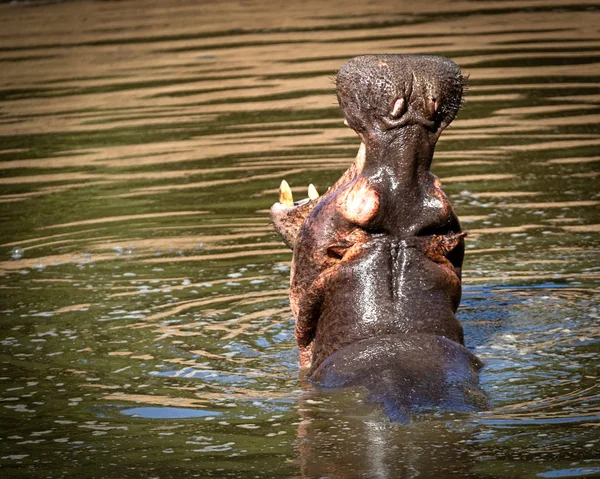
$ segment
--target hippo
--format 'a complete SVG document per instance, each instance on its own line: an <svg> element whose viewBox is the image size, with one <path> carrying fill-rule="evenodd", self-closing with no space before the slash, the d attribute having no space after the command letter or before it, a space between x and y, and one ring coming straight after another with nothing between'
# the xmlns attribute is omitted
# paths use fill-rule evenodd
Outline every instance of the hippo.
<svg viewBox="0 0 600 479"><path fill-rule="evenodd" d="M466 412L486 409L486 398L478 385L478 372L483 363L465 347L462 327L455 314L461 298L461 276L465 235L438 178L430 172L435 146L443 130L453 121L462 103L466 80L456 63L441 56L383 54L358 56L344 63L336 77L337 98L346 124L362 140L354 162L322 196L310 184L307 198L295 203L287 181L281 183L279 201L271 207L271 218L276 231L293 251L290 285L290 302L295 321L295 338L298 346L300 367L313 384L328 388L357 387L366 389L368 401L381 404L392 421L405 422L427 410Z"/></svg>

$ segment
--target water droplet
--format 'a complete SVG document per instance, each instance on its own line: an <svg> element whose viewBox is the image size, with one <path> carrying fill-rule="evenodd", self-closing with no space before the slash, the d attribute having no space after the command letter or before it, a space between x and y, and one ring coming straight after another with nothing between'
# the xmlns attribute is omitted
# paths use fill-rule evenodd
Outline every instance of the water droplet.
<svg viewBox="0 0 600 479"><path fill-rule="evenodd" d="M11 259L16 260L20 260L24 255L24 251L23 249L18 247L14 247L11 252Z"/></svg>

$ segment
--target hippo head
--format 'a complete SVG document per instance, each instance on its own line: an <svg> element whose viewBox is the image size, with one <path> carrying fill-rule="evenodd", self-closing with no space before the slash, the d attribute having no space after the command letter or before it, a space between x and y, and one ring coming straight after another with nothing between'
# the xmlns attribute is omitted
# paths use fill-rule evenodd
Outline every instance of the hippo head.
<svg viewBox="0 0 600 479"><path fill-rule="evenodd" d="M339 350L361 341L385 338L380 344L405 344L412 337L431 336L463 345L462 327L454 315L460 300L460 282L465 236L438 179L429 171L436 143L441 133L455 117L461 105L465 81L458 67L451 61L442 57L411 55L364 55L350 60L339 69L336 82L338 100L347 125L356 132L362 141L356 159L340 179L320 197L311 184L309 198L294 203L289 186L282 181L280 201L271 208L271 216L276 229L293 252L290 294L302 367L309 368L309 376L318 379L321 364Z"/></svg>

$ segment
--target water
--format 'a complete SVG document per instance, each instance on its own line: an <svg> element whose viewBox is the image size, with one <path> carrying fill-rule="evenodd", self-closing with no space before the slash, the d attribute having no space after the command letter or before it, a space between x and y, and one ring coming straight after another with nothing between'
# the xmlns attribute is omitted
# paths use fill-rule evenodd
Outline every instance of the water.
<svg viewBox="0 0 600 479"><path fill-rule="evenodd" d="M296 6L269 2L14 2L0 5L0 289L0 472L10 478L127 477L376 477L572 478L600 476L598 253L599 240L598 193L600 18L594 1L404 2L390 9L389 2L305 2ZM433 414L408 426L394 425L353 391L319 391L299 376L287 292L291 254L273 233L266 214L284 177L301 198L310 182L323 192L351 162L359 141L342 123L331 82L338 66L357 53L441 53L455 60L471 77L466 106L438 145L433 170L440 177L469 235L461 313L468 345L486 363L480 378L494 408L482 414Z"/></svg>

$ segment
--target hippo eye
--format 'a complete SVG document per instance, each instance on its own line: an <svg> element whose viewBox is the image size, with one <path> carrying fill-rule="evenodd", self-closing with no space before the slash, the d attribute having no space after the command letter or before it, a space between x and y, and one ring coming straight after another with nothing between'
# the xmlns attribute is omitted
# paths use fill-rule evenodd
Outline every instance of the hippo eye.
<svg viewBox="0 0 600 479"><path fill-rule="evenodd" d="M333 245L327 248L327 255L331 258L338 260L340 260L343 258L344 254L348 248L348 247L341 245Z"/></svg>
<svg viewBox="0 0 600 479"><path fill-rule="evenodd" d="M367 244L370 235L362 228L356 228L344 236L338 238L334 243L329 245L326 250L327 257L337 261L350 259L360 251L361 245Z"/></svg>

